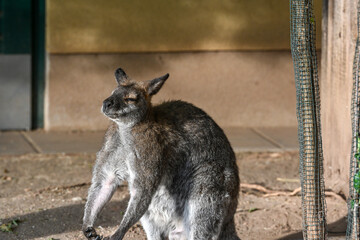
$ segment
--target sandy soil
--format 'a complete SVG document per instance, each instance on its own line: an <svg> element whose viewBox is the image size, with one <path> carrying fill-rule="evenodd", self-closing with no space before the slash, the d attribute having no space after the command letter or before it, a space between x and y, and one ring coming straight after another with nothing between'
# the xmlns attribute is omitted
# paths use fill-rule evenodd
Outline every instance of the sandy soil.
<svg viewBox="0 0 360 240"><path fill-rule="evenodd" d="M42 239L46 240L67 239L85 239L80 231L84 205L91 175L91 169L95 158L95 154L54 154L50 155L38 154L17 156L0 156L0 225L16 220L17 224L11 232L0 232L0 240L15 239ZM302 239L301 198L298 194L294 196L283 196L265 197L265 193L252 188L245 187L241 189L239 205L235 218L238 235L243 239ZM300 186L298 179L298 153L243 153L237 155L242 184L255 184L267 188L265 189L288 193ZM111 202L106 207L100 216L96 224L97 231L104 235L110 235L117 227L125 210L129 197L126 185L118 189ZM326 198L327 202L327 221L331 239L344 239L346 224L345 217L347 213L346 203L340 196L331 196ZM147 239L140 225L136 223L127 234L125 239Z"/></svg>

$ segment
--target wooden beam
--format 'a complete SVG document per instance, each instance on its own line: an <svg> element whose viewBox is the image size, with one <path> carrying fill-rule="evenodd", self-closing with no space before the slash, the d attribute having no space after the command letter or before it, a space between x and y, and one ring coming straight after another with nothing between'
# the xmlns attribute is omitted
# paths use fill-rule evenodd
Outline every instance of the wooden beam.
<svg viewBox="0 0 360 240"><path fill-rule="evenodd" d="M330 0L323 3L322 42L321 71L320 85L321 85L323 137L324 161L324 168L326 188L330 188L337 193L341 193L348 196L349 178L349 166L352 136L351 127L351 114L352 76L354 55L357 31L356 24L356 7L357 1L345 0Z"/></svg>

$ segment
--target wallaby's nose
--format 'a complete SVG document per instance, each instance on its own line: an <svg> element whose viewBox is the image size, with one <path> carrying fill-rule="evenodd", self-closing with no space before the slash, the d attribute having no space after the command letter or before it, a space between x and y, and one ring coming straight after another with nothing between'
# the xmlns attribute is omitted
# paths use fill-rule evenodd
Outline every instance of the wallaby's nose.
<svg viewBox="0 0 360 240"><path fill-rule="evenodd" d="M107 100L104 100L103 105L103 111L107 111L114 103L113 100L109 99L105 99Z"/></svg>

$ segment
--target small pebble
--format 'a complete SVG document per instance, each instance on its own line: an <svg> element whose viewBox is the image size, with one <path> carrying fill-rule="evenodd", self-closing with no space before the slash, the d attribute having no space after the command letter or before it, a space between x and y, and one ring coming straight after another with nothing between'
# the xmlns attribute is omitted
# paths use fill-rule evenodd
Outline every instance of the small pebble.
<svg viewBox="0 0 360 240"><path fill-rule="evenodd" d="M82 198L80 197L76 197L72 198L72 201L82 201Z"/></svg>

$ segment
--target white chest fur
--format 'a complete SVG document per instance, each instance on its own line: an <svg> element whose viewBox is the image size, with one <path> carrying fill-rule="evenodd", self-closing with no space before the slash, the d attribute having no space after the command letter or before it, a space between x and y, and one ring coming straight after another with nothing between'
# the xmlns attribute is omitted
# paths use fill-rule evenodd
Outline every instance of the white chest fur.
<svg viewBox="0 0 360 240"><path fill-rule="evenodd" d="M130 192L130 194L135 194L134 190L132 186L133 182L136 177L135 165L136 157L136 150L134 146L134 141L133 137L131 133L131 125L120 123L118 123L118 130L120 138L121 144L121 154L125 162L127 170L127 180L129 184Z"/></svg>

